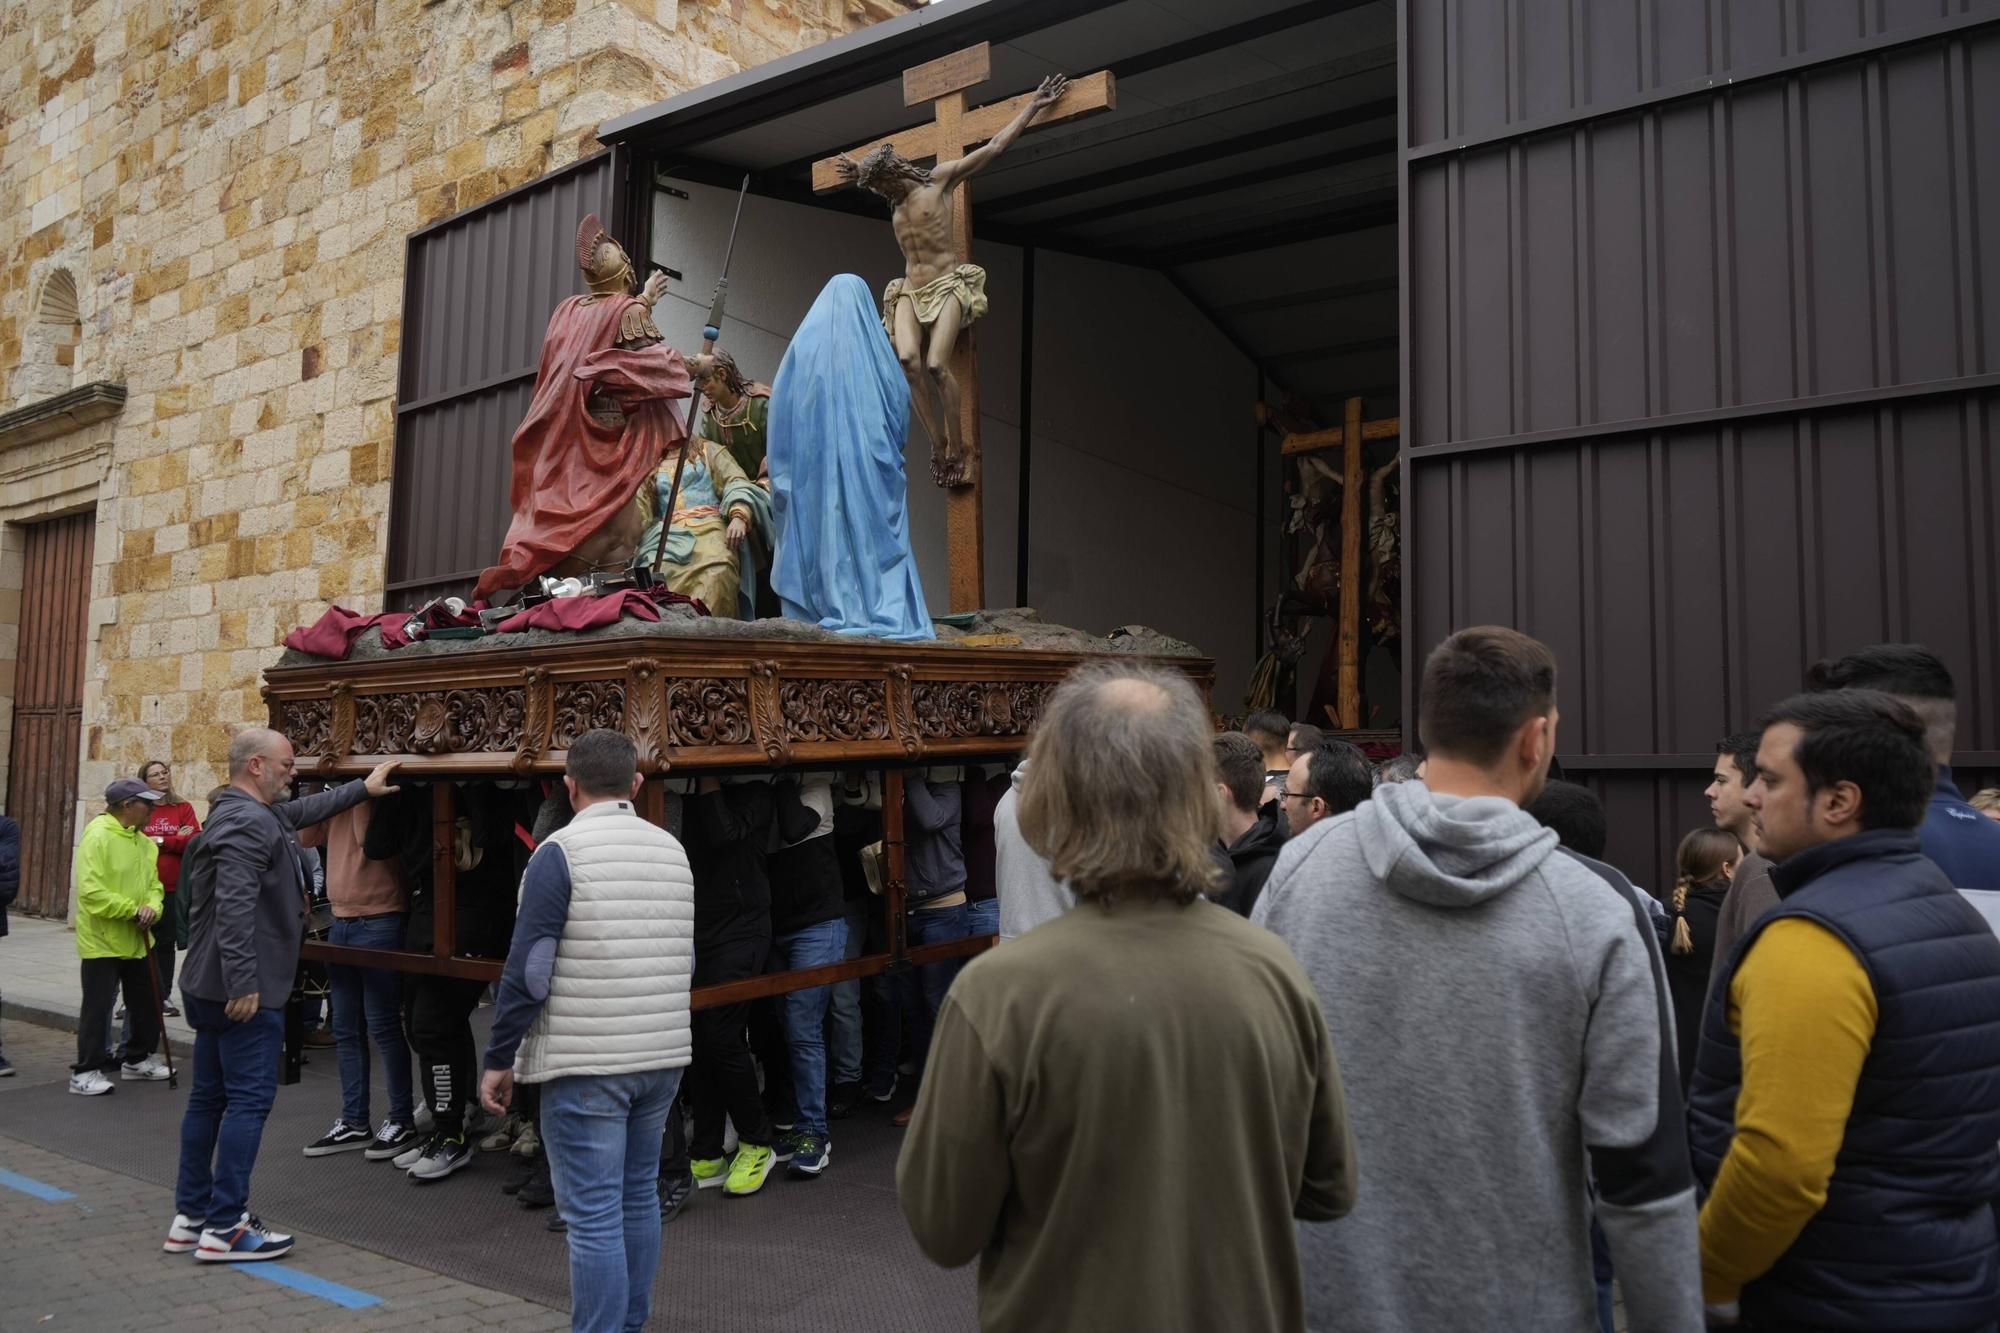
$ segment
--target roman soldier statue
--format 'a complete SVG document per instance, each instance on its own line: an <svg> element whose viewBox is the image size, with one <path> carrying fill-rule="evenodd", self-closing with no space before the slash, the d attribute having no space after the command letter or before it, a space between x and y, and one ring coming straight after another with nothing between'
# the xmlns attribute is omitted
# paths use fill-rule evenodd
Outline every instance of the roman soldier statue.
<svg viewBox="0 0 2000 1333"><path fill-rule="evenodd" d="M656 272L639 291L632 262L594 214L583 218L576 235L576 258L589 293L564 299L549 320L532 400L512 442L511 521L497 564L481 573L475 596L488 599L545 574L563 575L626 567L648 520L637 497L666 452L686 439L686 427L674 402L691 396L690 379L680 353L662 341L651 311L666 289L666 275Z"/></svg>

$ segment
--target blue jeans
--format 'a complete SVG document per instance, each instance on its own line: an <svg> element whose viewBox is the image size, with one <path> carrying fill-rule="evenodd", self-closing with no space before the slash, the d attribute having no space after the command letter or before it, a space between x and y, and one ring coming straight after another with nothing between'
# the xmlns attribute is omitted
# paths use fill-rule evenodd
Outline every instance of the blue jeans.
<svg viewBox="0 0 2000 1333"><path fill-rule="evenodd" d="M996 897L972 901L967 904L967 936L997 935L999 927L998 901Z"/></svg>
<svg viewBox="0 0 2000 1333"><path fill-rule="evenodd" d="M826 1039L832 1081L837 1084L858 1083L862 1079L864 1046L860 979L837 983L831 987ZM867 930L868 903L848 902L845 914L846 942L842 954L843 961L861 957Z"/></svg>
<svg viewBox="0 0 2000 1333"><path fill-rule="evenodd" d="M1616 1333L1613 1294L1614 1273L1609 1253L1608 1242L1594 1215L1591 1224L1592 1261L1597 1313L1600 1333Z"/></svg>
<svg viewBox="0 0 2000 1333"><path fill-rule="evenodd" d="M282 1008L261 1008L245 1023L230 1022L222 1003L182 993L182 1005L187 1019L196 1032L192 1084L182 1125L175 1208L188 1218L232 1225L247 1209L249 1185L266 1119L274 1100L283 1046L284 1025Z"/></svg>
<svg viewBox="0 0 2000 1333"><path fill-rule="evenodd" d="M382 1057L388 1094L387 1118L403 1126L413 1121L412 1062L402 1025L401 982L398 974L384 969L329 965L328 973L332 1018L343 1097L341 1119L351 1127L371 1128L371 1066L368 1037ZM329 937L331 944L356 947L399 948L403 941L404 915L389 914L360 919L334 918Z"/></svg>
<svg viewBox="0 0 2000 1333"><path fill-rule="evenodd" d="M643 1328L650 1314L651 1292L660 1252L660 1207L657 1188L664 1125L681 1081L682 1069L663 1069L623 1075L561 1077L541 1084L540 1130L561 1215L567 1221L574 1333L616 1333Z"/></svg>
<svg viewBox="0 0 2000 1333"><path fill-rule="evenodd" d="M782 1018L789 1052L799 1131L826 1136L828 1130L826 1103L827 1081L827 1052L823 1034L832 987L820 986L780 996ZM787 969L807 969L842 961L846 945L846 922L837 917L775 938L775 949Z"/></svg>
<svg viewBox="0 0 2000 1333"><path fill-rule="evenodd" d="M963 959L951 959L943 962L927 963L918 968L921 1000L913 1006L908 1026L905 1053L921 1069L925 1063L936 1017L951 983L963 965ZM959 904L950 907L910 911L908 917L908 940L911 947L964 938L968 933L968 905Z"/></svg>

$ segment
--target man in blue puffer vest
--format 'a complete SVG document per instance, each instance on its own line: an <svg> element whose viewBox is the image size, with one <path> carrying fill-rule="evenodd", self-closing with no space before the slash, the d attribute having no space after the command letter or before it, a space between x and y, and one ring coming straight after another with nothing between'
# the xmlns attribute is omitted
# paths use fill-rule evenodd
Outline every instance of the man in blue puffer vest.
<svg viewBox="0 0 2000 1333"><path fill-rule="evenodd" d="M1794 696L1766 715L1748 802L1780 902L1738 942L1711 990L1690 1096L1689 1125L1695 1172L1707 1194L1700 1217L1704 1293L1715 1321L1766 1329L1954 1332L1992 1328L2000 1308L2000 1242L1993 1215L2000 1179L2000 941L1920 846L1917 833L1935 777L1922 721L1905 702L1871 689Z"/></svg>

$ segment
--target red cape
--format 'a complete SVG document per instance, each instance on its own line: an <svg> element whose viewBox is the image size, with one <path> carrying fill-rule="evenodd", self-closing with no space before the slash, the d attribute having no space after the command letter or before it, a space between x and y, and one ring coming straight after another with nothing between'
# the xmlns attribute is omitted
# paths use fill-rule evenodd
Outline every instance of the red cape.
<svg viewBox="0 0 2000 1333"><path fill-rule="evenodd" d="M565 299L550 318L531 406L513 437L510 499L514 514L497 564L482 573L474 595L478 600L525 583L564 559L615 515L651 475L665 450L685 439L686 429L672 401L690 396L691 385L680 354L664 343L632 350L615 347L622 313L638 299L613 297L586 303L583 297ZM618 402L628 417L622 427L601 426L586 410L586 398L597 387Z"/></svg>

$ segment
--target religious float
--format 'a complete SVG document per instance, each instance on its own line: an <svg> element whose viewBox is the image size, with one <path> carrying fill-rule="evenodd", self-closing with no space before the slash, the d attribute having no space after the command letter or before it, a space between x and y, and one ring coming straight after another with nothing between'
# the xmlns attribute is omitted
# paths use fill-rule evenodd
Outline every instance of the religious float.
<svg viewBox="0 0 2000 1333"><path fill-rule="evenodd" d="M977 431L949 432L971 396L949 377L906 374L913 350L948 362L956 330L985 309L977 269L950 260L954 190L1066 92L1059 77L1025 100L982 149L931 174L888 152L872 152L849 176L891 202L909 271L881 300L856 276L833 276L796 332L770 387L746 379L719 341L727 260L700 351L685 357L664 342L651 316L665 279L640 281L628 256L593 215L578 226L575 255L587 292L562 301L549 321L532 399L512 442L511 524L498 558L467 599L439 599L414 611L364 615L337 608L287 639L287 654L264 675L270 726L293 741L302 781L339 781L396 759L398 783L429 801L433 945L429 951L361 949L310 940L306 959L470 978L497 979L501 960L458 953L455 840L465 808L499 792L563 802L559 779L572 740L597 727L631 738L645 776L639 812L671 829L673 803L701 780L758 781L793 773L861 775L876 821L878 932L862 958L697 988L700 1009L976 953L992 941L986 935L909 948L905 940L903 790L906 774L946 782L965 765L1003 763L1021 753L1051 691L1077 664L1109 654L1184 670L1207 696L1214 666L1191 647L1137 626L1099 636L1043 623L1032 610L966 611L960 545L952 545L954 615L931 619L910 546L903 450L913 410L932 436L934 481L953 493L977 487Z"/></svg>

